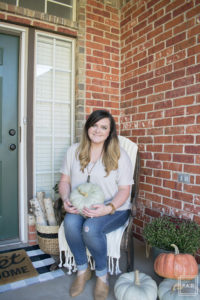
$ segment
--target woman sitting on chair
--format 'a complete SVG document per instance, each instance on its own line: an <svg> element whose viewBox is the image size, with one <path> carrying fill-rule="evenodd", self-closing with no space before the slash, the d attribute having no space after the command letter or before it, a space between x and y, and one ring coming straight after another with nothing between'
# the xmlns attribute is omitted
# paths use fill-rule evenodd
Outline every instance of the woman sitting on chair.
<svg viewBox="0 0 200 300"><path fill-rule="evenodd" d="M70 295L74 297L80 294L83 290L87 281L91 278L91 271L88 265L86 250L87 247L95 262L95 271L97 278L94 294L94 300L102 300L106 299L109 291L107 268L107 247L106 234L122 226L126 222L129 217L130 211L130 193L133 182L133 170L131 161L128 155L119 145L114 118L107 110L97 110L90 115L84 126L82 138L80 144L73 144L67 151L61 169L61 177L59 185L59 192L63 201L66 214L64 220L65 236L72 253L73 253L78 270L77 275L70 289ZM78 210L70 203L70 192L80 184L84 183L89 181L94 184L98 184L104 192L105 198L104 204L93 205L92 209L84 208L83 213L85 217L79 214Z"/></svg>

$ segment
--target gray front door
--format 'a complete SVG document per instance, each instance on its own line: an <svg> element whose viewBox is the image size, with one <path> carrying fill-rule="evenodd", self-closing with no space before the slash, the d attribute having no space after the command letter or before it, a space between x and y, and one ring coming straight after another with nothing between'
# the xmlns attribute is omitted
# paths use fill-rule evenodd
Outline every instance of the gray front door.
<svg viewBox="0 0 200 300"><path fill-rule="evenodd" d="M18 195L18 73L19 51L19 37L6 34L0 34L0 240L19 239L19 218Z"/></svg>

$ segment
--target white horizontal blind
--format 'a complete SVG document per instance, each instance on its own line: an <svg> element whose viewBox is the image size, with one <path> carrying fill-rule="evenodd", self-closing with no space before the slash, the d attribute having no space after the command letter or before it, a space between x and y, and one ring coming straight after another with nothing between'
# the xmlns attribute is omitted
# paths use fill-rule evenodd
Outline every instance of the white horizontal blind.
<svg viewBox="0 0 200 300"><path fill-rule="evenodd" d="M51 197L54 198L54 192L53 188L59 179L59 171L64 154L67 148L71 143L72 127L72 54L72 45L71 41L56 38L40 34L37 35L36 50L36 67L35 90L35 126L34 130L35 134L34 142L35 180L35 193L39 191L44 191L47 197Z"/></svg>

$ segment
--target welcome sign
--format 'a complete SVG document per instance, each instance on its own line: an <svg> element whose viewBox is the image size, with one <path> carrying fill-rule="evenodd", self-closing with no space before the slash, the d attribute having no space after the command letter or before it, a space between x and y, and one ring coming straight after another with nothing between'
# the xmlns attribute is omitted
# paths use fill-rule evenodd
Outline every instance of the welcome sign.
<svg viewBox="0 0 200 300"><path fill-rule="evenodd" d="M1 285L28 278L33 277L38 275L38 273L35 268L34 268L30 259L27 255L25 250L21 249L23 250L17 250L5 253L0 254L0 285Z"/></svg>

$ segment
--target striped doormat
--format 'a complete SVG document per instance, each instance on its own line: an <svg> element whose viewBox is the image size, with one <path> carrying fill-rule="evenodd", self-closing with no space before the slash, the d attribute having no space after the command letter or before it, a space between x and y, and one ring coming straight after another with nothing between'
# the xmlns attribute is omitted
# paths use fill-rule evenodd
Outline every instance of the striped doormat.
<svg viewBox="0 0 200 300"><path fill-rule="evenodd" d="M50 255L46 254L40 249L38 245L35 245L35 246L13 249L5 251L0 251L0 253L5 253L10 252L16 250L24 249L29 257L33 265L37 271L39 275L34 277L29 278L2 285L0 285L0 293L19 288L28 286L29 285L49 280L65 275L64 271L62 269L58 269L53 271L49 271L51 266L55 261Z"/></svg>

